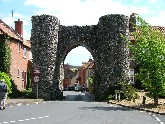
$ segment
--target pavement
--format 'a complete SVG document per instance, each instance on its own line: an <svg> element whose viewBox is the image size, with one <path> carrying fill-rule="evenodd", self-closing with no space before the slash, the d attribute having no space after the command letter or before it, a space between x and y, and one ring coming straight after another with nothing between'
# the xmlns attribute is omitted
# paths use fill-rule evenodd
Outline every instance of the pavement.
<svg viewBox="0 0 165 124"><path fill-rule="evenodd" d="M165 115L165 113L163 112L155 111L151 109L149 109L141 108L140 106L138 107L139 106L134 107L136 106L131 106L119 103L108 101L107 100L107 104L115 104L120 106L129 108L137 110L149 112L162 115ZM93 102L94 100L94 95L90 94L92 93L86 92L86 94L90 97Z"/></svg>
<svg viewBox="0 0 165 124"><path fill-rule="evenodd" d="M21 104L19 103L23 104L27 104L37 102L41 102L44 100L42 99L22 99L18 98L20 99L6 99L6 106L14 105L17 104Z"/></svg>
<svg viewBox="0 0 165 124"><path fill-rule="evenodd" d="M107 104L115 104L120 106L129 108L137 110L144 111L157 114L164 115L165 115L165 113L157 111L155 111L151 109L142 108L137 106L130 106L122 104L109 101L108 100Z"/></svg>

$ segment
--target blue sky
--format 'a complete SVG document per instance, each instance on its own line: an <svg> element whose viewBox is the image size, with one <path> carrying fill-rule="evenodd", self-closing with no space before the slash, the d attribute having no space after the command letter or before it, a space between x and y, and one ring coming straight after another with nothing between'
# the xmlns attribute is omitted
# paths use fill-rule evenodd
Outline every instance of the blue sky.
<svg viewBox="0 0 165 124"><path fill-rule="evenodd" d="M136 13L138 14L145 20L149 23L154 26L164 26L165 28L165 0L0 0L0 18L6 23L10 26L14 28L14 21L18 20L19 19L23 21L24 26L24 30L23 37L26 39L30 39L31 31L31 16L36 15L48 14L56 16L60 21L61 26L62 25L96 25L100 17L104 15L111 14L123 14L128 16L132 13ZM83 61L88 61L89 57L91 57L90 53L83 47L79 47L74 49L66 56L65 63L69 63L73 65L81 65ZM11 15L12 10L14 11L13 18L12 20L12 13Z"/></svg>

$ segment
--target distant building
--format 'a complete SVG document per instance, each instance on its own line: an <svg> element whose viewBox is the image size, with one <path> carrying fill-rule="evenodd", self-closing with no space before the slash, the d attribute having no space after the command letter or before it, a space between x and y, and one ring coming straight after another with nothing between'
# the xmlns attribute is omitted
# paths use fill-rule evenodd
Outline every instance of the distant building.
<svg viewBox="0 0 165 124"><path fill-rule="evenodd" d="M82 84L80 85L87 87L85 88L89 88L89 84L88 80L89 78L94 76L94 60L90 59L89 60L88 62L82 62L82 66L79 70L79 75L77 79L79 84Z"/></svg>
<svg viewBox="0 0 165 124"><path fill-rule="evenodd" d="M65 64L64 67L64 76L63 83L63 87L66 88L70 85L74 86L74 85L76 82L78 69L72 68L71 65L67 64Z"/></svg>
<svg viewBox="0 0 165 124"><path fill-rule="evenodd" d="M16 89L21 90L26 88L27 80L27 71L28 67L31 71L31 64L32 66L31 58L32 60L31 48L30 41L28 40L23 39L23 23L19 18L16 22L15 20L15 30L7 25L7 24L0 19L0 35L7 35L10 37L8 43L9 46L11 50L11 63L10 72L9 72L14 83ZM0 42L2 42L1 40L0 38Z"/></svg>

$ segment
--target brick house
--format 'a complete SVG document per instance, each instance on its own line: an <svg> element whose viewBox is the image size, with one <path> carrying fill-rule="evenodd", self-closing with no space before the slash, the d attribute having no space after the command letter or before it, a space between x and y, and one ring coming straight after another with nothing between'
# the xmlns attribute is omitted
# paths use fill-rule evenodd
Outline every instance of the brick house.
<svg viewBox="0 0 165 124"><path fill-rule="evenodd" d="M9 72L12 79L15 85L15 88L19 90L22 90L26 88L27 80L27 68L30 68L31 71L31 64L32 66L31 58L32 60L31 48L30 41L28 40L23 39L23 22L18 19L18 21L15 21L15 30L9 26L0 19L0 35L4 35L5 34L9 36L10 37L8 43L9 46L11 51L11 63L10 70Z"/></svg>
<svg viewBox="0 0 165 124"><path fill-rule="evenodd" d="M82 66L79 71L79 75L77 79L79 84L80 84L88 88L89 86L88 82L88 78L90 78L90 77L95 75L93 75L94 73L94 61L91 59L90 58L88 62L82 62Z"/></svg>
<svg viewBox="0 0 165 124"><path fill-rule="evenodd" d="M77 70L75 70L71 69L70 65L69 64L65 64L64 67L64 76L63 83L63 87L66 88L70 85L74 86L76 74L77 74Z"/></svg>

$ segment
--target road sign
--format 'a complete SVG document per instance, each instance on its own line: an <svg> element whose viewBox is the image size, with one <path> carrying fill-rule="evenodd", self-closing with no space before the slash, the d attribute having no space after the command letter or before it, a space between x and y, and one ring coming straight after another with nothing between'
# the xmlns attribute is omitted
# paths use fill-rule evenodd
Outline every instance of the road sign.
<svg viewBox="0 0 165 124"><path fill-rule="evenodd" d="M37 66L34 70L34 74L40 74L40 71L38 67Z"/></svg>
<svg viewBox="0 0 165 124"><path fill-rule="evenodd" d="M34 82L37 83L39 82L39 76L35 75L37 76L34 76Z"/></svg>

